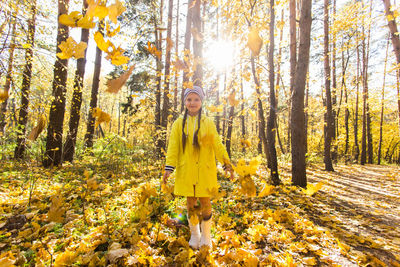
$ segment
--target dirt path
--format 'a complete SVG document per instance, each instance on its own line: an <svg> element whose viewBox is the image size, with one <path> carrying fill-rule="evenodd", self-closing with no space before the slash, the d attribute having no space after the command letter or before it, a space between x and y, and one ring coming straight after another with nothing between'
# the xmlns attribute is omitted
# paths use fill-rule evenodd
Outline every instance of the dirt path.
<svg viewBox="0 0 400 267"><path fill-rule="evenodd" d="M324 186L314 197L315 203L305 212L318 224L329 229L340 241L350 246L355 252L359 251L370 256L379 266L381 261L390 266L399 266L400 258L400 167L369 165L365 166L357 165L335 165L335 172L325 172L321 166L312 166L307 173L309 183L323 182Z"/></svg>

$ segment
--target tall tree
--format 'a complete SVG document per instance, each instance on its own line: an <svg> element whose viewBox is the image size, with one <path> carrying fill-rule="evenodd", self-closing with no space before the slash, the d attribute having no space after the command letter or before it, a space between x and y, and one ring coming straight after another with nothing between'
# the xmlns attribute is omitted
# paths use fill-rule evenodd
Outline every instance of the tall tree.
<svg viewBox="0 0 400 267"><path fill-rule="evenodd" d="M288 127L287 138L288 140L287 145L287 149L290 150L290 144L289 140L291 140L290 134L291 134L291 97L292 96L295 84L294 83L296 69L297 61L297 53L296 20L296 0L289 0L289 10L290 14L289 15L290 37L289 41L290 51L289 49L290 55L290 93L288 99Z"/></svg>
<svg viewBox="0 0 400 267"><path fill-rule="evenodd" d="M381 96L381 105L380 124L380 129L378 151L378 163L376 164L380 165L381 163L381 155L382 143L383 129L383 125L384 107L385 87L386 74L386 70L388 57L388 52L390 35L388 35L388 37L386 47L385 60L384 64L383 81Z"/></svg>
<svg viewBox="0 0 400 267"><path fill-rule="evenodd" d="M183 72L182 90L181 93L181 113L184 109L184 105L185 106L183 99L184 99L184 94L185 88L186 88L189 81L189 67L188 69L189 63L189 58L190 50L191 38L192 32L191 34L192 20L193 0L188 0L187 6L188 5L187 11L186 22L185 38L184 43L184 58L185 68Z"/></svg>
<svg viewBox="0 0 400 267"><path fill-rule="evenodd" d="M7 70L6 79L3 92L4 91L8 95L11 87L12 79L13 62L14 58L14 54L16 43L16 17L18 13L17 10L12 13L12 17L10 23L12 29L11 32L11 36L12 36L9 48L8 66ZM4 136L6 121L6 117L8 98L1 103L0 114L0 131Z"/></svg>
<svg viewBox="0 0 400 267"><path fill-rule="evenodd" d="M194 66L193 83L194 85L202 87L203 73L203 68L202 64L203 56L202 57L203 49L203 41L202 28L201 13L200 11L203 1L199 0L196 0L193 9L192 18L192 22L193 30L192 28L193 44Z"/></svg>
<svg viewBox="0 0 400 267"><path fill-rule="evenodd" d="M312 18L311 16L312 0L303 0L301 8L300 23L299 25L300 31L299 56L296 68L293 92L292 101L291 133L292 159L292 183L295 185L300 186L305 188L307 186L306 171L306 163L305 159L306 151L305 119L304 108L304 93L309 62L310 48L310 39Z"/></svg>
<svg viewBox="0 0 400 267"><path fill-rule="evenodd" d="M275 87L274 56L274 47L275 49L274 41L275 13L274 0L270 0L270 12L269 35L269 47L268 60L269 74L270 96L269 95L270 103L269 116L268 118L267 127L268 147L270 159L270 171L272 183L276 185L280 184L280 178L279 180L277 157L275 144L276 136L276 112L277 108L275 92Z"/></svg>
<svg viewBox="0 0 400 267"><path fill-rule="evenodd" d="M334 133L334 129L332 109L331 84L329 56L329 4L329 0L324 0L324 59L325 81L325 87L326 119L326 125L324 125L324 156L325 170L330 171L334 171L332 163L331 152L331 144Z"/></svg>
<svg viewBox="0 0 400 267"><path fill-rule="evenodd" d="M161 146L166 152L166 132L167 128L170 105L169 97L170 93L170 68L171 60L172 38L172 24L173 4L173 0L169 0L168 14L167 31L167 44L166 51L164 80L163 93L163 102L161 118L161 125L162 131L161 142Z"/></svg>
<svg viewBox="0 0 400 267"><path fill-rule="evenodd" d="M400 64L400 41L399 39L397 27L394 15L391 7L390 0L383 0L385 8L385 13L388 20L388 26L390 31L393 48L396 58L397 65L398 64ZM400 91L398 87L397 89L398 109L399 129L400 132ZM397 69L397 74L399 80L400 73L399 69L398 71Z"/></svg>
<svg viewBox="0 0 400 267"><path fill-rule="evenodd" d="M365 90L366 104L366 108L367 130L367 147L368 163L371 164L373 163L373 143L372 138L371 121L371 117L369 105L369 89L368 80L369 76L368 73L369 63L370 45L371 27L372 21L368 26L367 42L365 64L364 86ZM371 21L372 11L372 1L370 2L369 17L369 21Z"/></svg>
<svg viewBox="0 0 400 267"><path fill-rule="evenodd" d="M175 31L176 29L175 36L175 53L176 57L177 59L179 52L179 11L180 2L179 0L177 1L176 16L176 20ZM179 112L177 107L178 105L178 78L179 76L177 71L175 71L175 75L174 92L174 104L173 108L174 112L174 119L176 118Z"/></svg>
<svg viewBox="0 0 400 267"><path fill-rule="evenodd" d="M359 107L359 89L360 69L360 61L359 44L358 40L359 40L358 32L357 31L356 38L357 42L356 47L357 57L356 86L356 100L355 105L354 126L354 158L357 163L360 155L360 152L358 142L358 117L359 117L358 113Z"/></svg>
<svg viewBox="0 0 400 267"><path fill-rule="evenodd" d="M62 163L62 145L63 125L65 109L65 103L66 85L67 77L68 59L61 59L57 57L54 67L53 88L53 99L50 110L49 121L47 132L46 150L43 162L44 167L48 167L52 165L56 166ZM61 52L59 45L68 38L69 32L69 27L58 22L57 41L57 53ZM69 0L58 0L58 18L63 14L68 14L68 10Z"/></svg>
<svg viewBox="0 0 400 267"><path fill-rule="evenodd" d="M96 45L96 53L94 67L94 72L93 76L91 93L90 104L87 122L87 127L85 137L85 147L90 150L93 146L93 138L95 127L95 122L94 111L97 106L98 98L98 93L100 80L100 76L102 63L102 50ZM99 22L98 30L101 35L104 35L104 20Z"/></svg>
<svg viewBox="0 0 400 267"><path fill-rule="evenodd" d="M70 111L69 131L67 135L66 141L64 145L63 156L63 160L66 161L72 162L74 155L77 135L80 118L80 113L82 101L82 93L86 62L86 54L87 50L85 48L84 57L77 60L77 63L74 80L73 92ZM81 42L88 43L89 39L89 29L81 28ZM83 5L82 14L84 15L88 7L88 3L87 0L83 0Z"/></svg>
<svg viewBox="0 0 400 267"><path fill-rule="evenodd" d="M21 103L18 121L19 134L17 140L17 145L15 149L14 156L17 160L18 159L22 158L25 150L25 138L26 126L28 118L29 95L30 85L31 85L32 71L33 51L36 20L36 2L37 1L33 0L30 6L31 12L30 11L31 17L28 21L27 43L28 45L25 52L25 65L23 73L23 77L21 89Z"/></svg>
<svg viewBox="0 0 400 267"><path fill-rule="evenodd" d="M338 115L339 115L337 111L338 107L337 106L337 86L336 63L336 35L335 31L333 31L332 36L332 91L331 89L332 97L332 116L333 120L332 121L333 127L332 138L332 142L334 142L333 147L332 154L332 160L336 161L337 159L337 145L335 141L337 138L339 133L338 128L339 130L338 121ZM335 22L336 10L336 0L333 0L332 24L336 23Z"/></svg>

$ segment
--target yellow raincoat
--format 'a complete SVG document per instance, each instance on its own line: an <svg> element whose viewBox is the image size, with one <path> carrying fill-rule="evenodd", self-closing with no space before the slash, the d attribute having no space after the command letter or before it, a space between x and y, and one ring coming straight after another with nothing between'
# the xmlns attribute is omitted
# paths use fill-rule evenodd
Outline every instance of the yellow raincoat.
<svg viewBox="0 0 400 267"><path fill-rule="evenodd" d="M189 134L186 141L185 152L183 152L182 139L182 128L183 116L181 116L173 123L170 136L166 161L166 169L176 169L174 192L175 195L201 197L210 197L210 191L214 188L218 188L216 164L216 159L223 164L231 163L225 148L220 139L214 123L210 118L203 116L201 122L198 138L200 146L200 150L196 150L193 144L193 135L198 126L198 116L189 116L188 114L185 126L185 134Z"/></svg>

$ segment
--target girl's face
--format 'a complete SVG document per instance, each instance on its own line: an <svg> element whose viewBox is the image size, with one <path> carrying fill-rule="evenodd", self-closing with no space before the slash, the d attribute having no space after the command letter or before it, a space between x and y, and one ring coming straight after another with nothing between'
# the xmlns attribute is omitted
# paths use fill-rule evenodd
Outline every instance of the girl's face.
<svg viewBox="0 0 400 267"><path fill-rule="evenodd" d="M185 101L185 105L188 110L189 115L196 115L199 111L201 107L202 103L200 98L198 94L194 93L190 93L187 97Z"/></svg>

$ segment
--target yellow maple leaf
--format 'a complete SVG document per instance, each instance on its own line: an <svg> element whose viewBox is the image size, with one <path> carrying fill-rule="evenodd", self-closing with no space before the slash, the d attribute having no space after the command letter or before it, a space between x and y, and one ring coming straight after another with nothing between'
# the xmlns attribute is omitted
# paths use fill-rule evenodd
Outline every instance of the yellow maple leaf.
<svg viewBox="0 0 400 267"><path fill-rule="evenodd" d="M93 18L88 16L83 16L80 12L76 11L73 12L72 12L68 15L66 14L62 14L59 18L59 22L67 26L72 27L79 27L87 29L95 28L93 27L96 25L93 21Z"/></svg>
<svg viewBox="0 0 400 267"><path fill-rule="evenodd" d="M95 128L96 126L97 128L99 124L103 122L104 122L108 123L111 119L111 116L105 112L104 112L99 108L95 108L93 111L93 116L96 120Z"/></svg>
<svg viewBox="0 0 400 267"><path fill-rule="evenodd" d="M8 99L9 97L8 91L2 90L0 92L0 103L1 103Z"/></svg>
<svg viewBox="0 0 400 267"><path fill-rule="evenodd" d="M241 186L241 190L242 194L246 195L250 197L255 197L256 195L256 189L254 181L252 180L250 175L245 175L247 176L243 176L239 177L239 181Z"/></svg>
<svg viewBox="0 0 400 267"><path fill-rule="evenodd" d="M246 147L247 148L251 147L251 142L247 139L241 139L240 142L242 147Z"/></svg>
<svg viewBox="0 0 400 267"><path fill-rule="evenodd" d="M199 219L197 215L198 214L193 214L193 215L189 217L189 220L192 225L196 225L199 224Z"/></svg>
<svg viewBox="0 0 400 267"><path fill-rule="evenodd" d="M61 59L68 59L72 57L76 58L77 59L82 58L84 57L84 53L87 47L87 43L83 42L77 43L76 42L72 37L68 37L67 41L63 41L59 46L60 50L61 48L61 53L57 53L57 56Z"/></svg>
<svg viewBox="0 0 400 267"><path fill-rule="evenodd" d="M248 35L248 40L247 44L251 51L254 56L258 56L261 50L261 49L263 42L262 38L259 35L259 30L256 28L252 27Z"/></svg>
<svg viewBox="0 0 400 267"><path fill-rule="evenodd" d="M222 112L223 110L223 105L216 106L212 105L208 107L208 110L211 112Z"/></svg>
<svg viewBox="0 0 400 267"><path fill-rule="evenodd" d="M98 190L97 189L99 186L95 177L91 177L93 178L87 180L87 185L88 189L94 190Z"/></svg>
<svg viewBox="0 0 400 267"><path fill-rule="evenodd" d="M312 266L317 265L317 261L316 261L315 257L305 257L301 260L307 265L311 265Z"/></svg>
<svg viewBox="0 0 400 267"><path fill-rule="evenodd" d="M70 266L75 262L76 254L74 251L66 250L67 251L63 252L57 256L55 260L54 265L56 267Z"/></svg>
<svg viewBox="0 0 400 267"><path fill-rule="evenodd" d="M104 5L105 1L101 0L88 0L88 5L87 16L92 17L97 17L100 19L98 20L103 20L108 14L109 11L107 7Z"/></svg>
<svg viewBox="0 0 400 267"><path fill-rule="evenodd" d="M58 194L51 197L51 205L48 214L48 220L51 221L55 222L62 223L64 219L65 210L64 205L65 204L63 198L60 194Z"/></svg>
<svg viewBox="0 0 400 267"><path fill-rule="evenodd" d="M224 196L225 198L226 192L221 190L220 193L218 187L214 187L210 190L208 187L207 190L209 194L213 200L217 201L221 200Z"/></svg>
<svg viewBox="0 0 400 267"><path fill-rule="evenodd" d="M264 188L261 191L258 196L259 197L264 197L272 194L274 190L275 187L272 185L265 184Z"/></svg>
<svg viewBox="0 0 400 267"><path fill-rule="evenodd" d="M113 46L112 45L112 44L109 40L105 41L103 36L100 32L96 32L94 35L94 39L99 49L103 51L104 52L108 53L109 47Z"/></svg>
<svg viewBox="0 0 400 267"><path fill-rule="evenodd" d="M27 137L27 139L32 140L30 141L35 141L41 132L42 132L46 125L46 119L44 115L43 114L39 116L36 127L33 128Z"/></svg>
<svg viewBox="0 0 400 267"><path fill-rule="evenodd" d="M120 47L116 48L112 44L112 50L111 52L107 52L108 55L107 55L106 59L111 60L111 62L112 64L117 66L125 64L129 62L129 57L124 56L122 52L126 51L121 48Z"/></svg>
<svg viewBox="0 0 400 267"><path fill-rule="evenodd" d="M127 71L121 75L117 78L110 80L109 80L106 82L107 88L106 92L113 93L118 93L119 91L126 82L131 75L135 66L131 66L128 71Z"/></svg>
<svg viewBox="0 0 400 267"><path fill-rule="evenodd" d="M161 51L157 50L156 46L152 43L148 41L147 44L146 50L151 54L156 57L159 58L161 57Z"/></svg>
<svg viewBox="0 0 400 267"><path fill-rule="evenodd" d="M187 67L186 63L182 60L178 58L177 57L176 61L175 61L172 63L178 71L179 70L186 70L187 68Z"/></svg>
<svg viewBox="0 0 400 267"><path fill-rule="evenodd" d="M111 21L115 24L117 23L117 17L121 15L126 9L123 5L119 0L116 0L116 2L108 7L108 15Z"/></svg>
<svg viewBox="0 0 400 267"><path fill-rule="evenodd" d="M316 184L307 184L307 189L303 189L303 192L308 195L311 196L313 195L322 188L323 184L324 183L320 182Z"/></svg>
<svg viewBox="0 0 400 267"><path fill-rule="evenodd" d="M241 102L237 100L236 99L236 93L235 91L231 93L228 97L228 101L230 105L230 106L234 106L234 107L238 105Z"/></svg>
<svg viewBox="0 0 400 267"><path fill-rule="evenodd" d="M16 259L11 251L7 251L9 252L3 252L0 256L0 266L5 267L10 267L15 266L14 264L16 261Z"/></svg>

